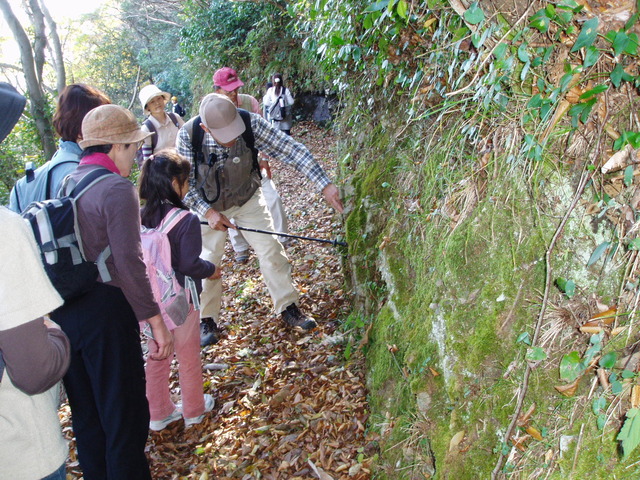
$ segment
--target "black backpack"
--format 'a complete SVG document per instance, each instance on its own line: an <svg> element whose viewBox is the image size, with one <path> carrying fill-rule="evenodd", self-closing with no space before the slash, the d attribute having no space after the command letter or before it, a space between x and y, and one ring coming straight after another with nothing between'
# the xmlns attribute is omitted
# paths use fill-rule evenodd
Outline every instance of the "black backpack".
<svg viewBox="0 0 640 480"><path fill-rule="evenodd" d="M186 113L183 107L179 104L175 104L173 108L173 113L174 113L182 117L184 117L185 113Z"/></svg>
<svg viewBox="0 0 640 480"><path fill-rule="evenodd" d="M100 254L96 262L87 261L84 252L77 219L76 202L90 187L109 176L115 174L104 168L98 168L86 174L68 194L60 198L31 203L22 215L31 228L40 251L45 270L51 282L63 299L67 300L88 292L94 286L99 274L104 282L111 281L105 262L110 254L109 246ZM68 191L64 185L62 191Z"/></svg>

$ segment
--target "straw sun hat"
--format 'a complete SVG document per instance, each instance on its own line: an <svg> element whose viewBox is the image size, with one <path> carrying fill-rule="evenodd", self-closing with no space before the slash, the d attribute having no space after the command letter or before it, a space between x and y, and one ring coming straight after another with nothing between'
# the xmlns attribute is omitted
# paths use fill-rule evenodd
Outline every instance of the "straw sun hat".
<svg viewBox="0 0 640 480"><path fill-rule="evenodd" d="M146 138L152 134L141 130L134 115L128 110L120 106L111 104L107 104L98 107L88 112L84 118L82 124L82 139L79 143L80 147L84 149L91 146L102 145L127 144L136 143Z"/></svg>

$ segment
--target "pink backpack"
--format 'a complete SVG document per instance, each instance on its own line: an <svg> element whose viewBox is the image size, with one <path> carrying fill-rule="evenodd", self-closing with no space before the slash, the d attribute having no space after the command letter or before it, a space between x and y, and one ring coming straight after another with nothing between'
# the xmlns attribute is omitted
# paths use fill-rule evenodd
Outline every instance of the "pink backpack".
<svg viewBox="0 0 640 480"><path fill-rule="evenodd" d="M191 296L189 288L185 288L180 285L171 264L171 249L168 234L189 212L178 208L172 208L156 228L141 227L141 242L144 260L155 299L160 308L163 319L168 329L172 330L184 323L188 314ZM149 336L151 330L144 321L143 332Z"/></svg>

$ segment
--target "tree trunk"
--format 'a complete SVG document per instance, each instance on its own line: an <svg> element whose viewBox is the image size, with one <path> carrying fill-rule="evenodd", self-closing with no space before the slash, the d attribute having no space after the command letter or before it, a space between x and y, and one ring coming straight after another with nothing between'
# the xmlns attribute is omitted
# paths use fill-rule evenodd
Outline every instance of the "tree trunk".
<svg viewBox="0 0 640 480"><path fill-rule="evenodd" d="M13 12L7 0L0 0L0 9L19 47L21 61L30 102L30 110L41 138L45 158L51 158L56 150L53 132L51 125L51 120L47 114L47 101L44 95L41 83L36 70L36 63L29 39L22 26Z"/></svg>
<svg viewBox="0 0 640 480"><path fill-rule="evenodd" d="M51 47L51 53L56 73L56 85L57 95L59 95L66 86L66 75L63 52L60 40L57 31L57 26L45 5L41 0L40 5L50 32L49 43Z"/></svg>
<svg viewBox="0 0 640 480"><path fill-rule="evenodd" d="M29 0L27 13L28 13L34 31L33 36L33 45L32 49L35 63L35 66L38 82L41 86L43 83L43 70L45 62L45 50L47 43L44 20L44 17L37 0Z"/></svg>

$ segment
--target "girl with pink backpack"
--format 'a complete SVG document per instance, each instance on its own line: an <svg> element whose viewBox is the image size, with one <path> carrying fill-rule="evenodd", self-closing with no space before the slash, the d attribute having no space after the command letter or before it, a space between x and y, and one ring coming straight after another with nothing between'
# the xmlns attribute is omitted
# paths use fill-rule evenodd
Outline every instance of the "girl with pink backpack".
<svg viewBox="0 0 640 480"><path fill-rule="evenodd" d="M220 269L213 264L199 257L202 249L201 229L198 217L190 213L182 201L188 190L188 178L191 166L189 162L172 150L163 150L152 156L144 164L139 183L140 198L146 202L141 212L142 229L153 229L166 235L170 248L171 267L179 286L187 291L188 307L184 310L187 318L176 318L175 312L180 310L172 307L172 312L162 311L168 328L172 330L177 360L182 403L177 405L172 401L169 388L170 368L172 357L159 361L151 359L155 342L149 342L149 355L146 365L146 390L150 411L150 429L157 432L183 417L187 427L202 422L205 413L213 409L215 402L211 395L203 393L203 382L200 352L199 312L195 307L200 289L200 280L205 278L214 279L221 278ZM189 295L189 284L195 282L196 291ZM154 288L154 295L163 295ZM165 277L167 272L160 272L160 276ZM161 309L163 302L158 299ZM150 278L152 285L155 278Z"/></svg>

